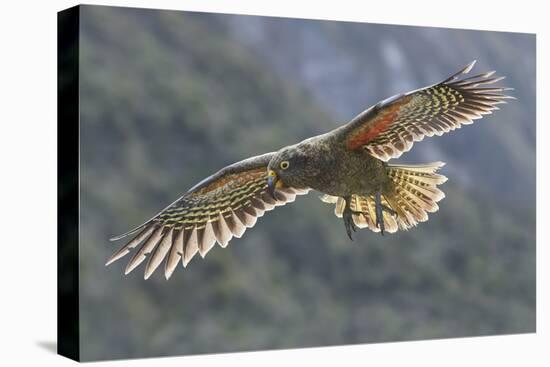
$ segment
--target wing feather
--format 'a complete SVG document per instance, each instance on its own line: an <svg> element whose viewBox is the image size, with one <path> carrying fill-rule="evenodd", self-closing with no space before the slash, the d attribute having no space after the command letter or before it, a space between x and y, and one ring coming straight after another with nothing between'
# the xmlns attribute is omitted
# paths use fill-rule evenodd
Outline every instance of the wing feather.
<svg viewBox="0 0 550 367"><path fill-rule="evenodd" d="M237 238L239 238L243 235L246 228L235 215L233 211L231 211L231 214L225 217L226 223L228 226L233 236Z"/></svg>
<svg viewBox="0 0 550 367"><path fill-rule="evenodd" d="M430 137L434 135L439 136L468 124L498 109L498 104L506 103L506 100L515 98L505 94L510 88L492 86L505 78L500 76L493 77L494 71L487 72L460 79L461 75L469 73L474 65L474 61L458 72L439 83L403 94L395 96L381 102L361 113L339 131L347 147L352 150L361 149L366 149L371 155L384 161L394 158L398 158L401 154L410 150L414 142L421 141L426 136Z"/></svg>
<svg viewBox="0 0 550 367"><path fill-rule="evenodd" d="M173 228L171 228L163 237L159 245L155 249L146 266L144 277L147 280L160 264L172 246L172 242Z"/></svg>
<svg viewBox="0 0 550 367"><path fill-rule="evenodd" d="M199 251L200 255L204 258L208 252L209 252L216 243L216 239L213 227L212 222L206 222L204 228L197 230L198 241L199 245Z"/></svg>
<svg viewBox="0 0 550 367"><path fill-rule="evenodd" d="M186 267L189 262L199 250L198 246L198 242L197 231L195 227L189 227L189 229L185 229L184 236L184 247L183 266Z"/></svg>
<svg viewBox="0 0 550 367"><path fill-rule="evenodd" d="M220 214L219 212L218 219L215 223L217 224L214 228L215 237L217 241L221 247L225 248L229 242L232 236L231 230L229 228L221 212Z"/></svg>
<svg viewBox="0 0 550 367"><path fill-rule="evenodd" d="M111 256L106 265L110 264L126 255L143 243L129 262L125 271L127 275L146 259L147 255L152 254L145 268L145 279L149 278L159 266L162 261L166 260L164 274L166 279L170 278L181 259L184 268L198 252L203 258L213 248L216 242L225 248L233 237L241 237L247 228L253 227L259 217L263 216L266 211L295 200L295 196L307 193L308 189L294 189L288 188L280 189L275 192L275 200L267 191L267 166L274 153L270 153L247 159L229 166L195 185L184 195L146 222L121 236L115 237L117 239L136 233L135 237Z"/></svg>
<svg viewBox="0 0 550 367"><path fill-rule="evenodd" d="M174 241L169 253L165 266L165 279L169 279L175 270L183 254L183 229L178 231L174 236Z"/></svg>
<svg viewBox="0 0 550 367"><path fill-rule="evenodd" d="M130 272L142 262L144 261L146 257L155 247L159 242L161 240L164 228L161 226L157 226L157 227L143 245L136 253L132 259L130 260L125 269L125 274L128 274Z"/></svg>
<svg viewBox="0 0 550 367"><path fill-rule="evenodd" d="M126 255L135 247L151 234L155 228L152 226L150 226L143 229L138 235L128 242L125 246L121 247L118 251L114 253L105 265L107 266Z"/></svg>

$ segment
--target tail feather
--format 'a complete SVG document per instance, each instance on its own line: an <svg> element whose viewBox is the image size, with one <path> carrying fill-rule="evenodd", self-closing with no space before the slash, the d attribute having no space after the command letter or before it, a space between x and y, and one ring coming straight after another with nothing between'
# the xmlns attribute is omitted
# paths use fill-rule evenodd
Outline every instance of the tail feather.
<svg viewBox="0 0 550 367"><path fill-rule="evenodd" d="M445 164L439 161L427 164L417 165L387 165L387 172L392 184L381 194L382 204L394 210L395 216L386 211L383 211L385 231L392 233L398 230L406 230L415 226L419 223L428 220L428 213L435 213L439 208L437 202L444 198L444 193L437 186L447 181L446 177L435 172ZM376 224L375 203L374 195L367 196L359 195L351 195L350 209L356 213L352 216L356 225L360 228L368 228L375 232L381 231ZM335 204L335 215L341 218L345 207L345 200L341 197L325 195L320 199L325 202Z"/></svg>
<svg viewBox="0 0 550 367"><path fill-rule="evenodd" d="M388 191L383 194L390 199L392 208L398 213L397 217L401 228L406 229L410 228L421 222L428 220L428 213L435 213L439 208L437 202L444 198L444 193L437 186L447 181L446 177L435 172L445 165L443 162L435 162L421 165L395 165L389 164L387 167L388 176L393 184Z"/></svg>

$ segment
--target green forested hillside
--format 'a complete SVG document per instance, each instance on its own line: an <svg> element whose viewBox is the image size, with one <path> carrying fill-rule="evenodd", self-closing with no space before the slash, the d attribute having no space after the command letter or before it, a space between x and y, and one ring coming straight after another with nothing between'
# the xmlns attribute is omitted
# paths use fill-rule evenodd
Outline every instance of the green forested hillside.
<svg viewBox="0 0 550 367"><path fill-rule="evenodd" d="M335 105L323 101L302 78L286 73L230 28L222 17L203 14L84 6L81 15L81 234L81 343L83 359L118 358L434 338L535 331L535 223L534 200L518 206L505 192L487 196L487 186L467 185L453 177L451 169L442 171L450 178L443 188L447 196L429 221L408 232L384 236L363 230L350 243L341 221L332 214L333 208L319 201L317 192L297 199L295 203L267 213L242 239L233 239L227 249L214 248L203 261L197 256L186 269L179 268L169 282L159 273L145 282L139 269L124 277L124 261L105 268L105 260L118 247L107 239L145 221L201 179L232 162L281 147L333 128L341 116ZM445 153L459 166L475 165L463 150L453 149ZM282 49L276 57L296 57ZM436 153L424 160L440 160ZM429 146L435 139L420 143Z"/></svg>

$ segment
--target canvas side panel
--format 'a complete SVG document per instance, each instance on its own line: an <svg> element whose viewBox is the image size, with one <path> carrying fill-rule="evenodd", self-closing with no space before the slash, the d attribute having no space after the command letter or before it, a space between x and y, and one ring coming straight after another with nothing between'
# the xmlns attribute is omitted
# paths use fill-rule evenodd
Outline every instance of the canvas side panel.
<svg viewBox="0 0 550 367"><path fill-rule="evenodd" d="M58 259L58 313L57 317L58 337L57 344L58 354L76 360L80 359L79 335L79 202L79 90L79 18L80 8L77 6L58 13L58 103L57 107L58 117L57 135L58 139Z"/></svg>

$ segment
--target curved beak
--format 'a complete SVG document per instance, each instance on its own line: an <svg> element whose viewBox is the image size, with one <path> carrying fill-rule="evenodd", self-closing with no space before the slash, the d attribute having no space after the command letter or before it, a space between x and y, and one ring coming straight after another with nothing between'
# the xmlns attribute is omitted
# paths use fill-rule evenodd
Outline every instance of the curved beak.
<svg viewBox="0 0 550 367"><path fill-rule="evenodd" d="M282 181L280 180L275 171L269 169L268 174L268 181L267 179L268 187L268 191L271 196L276 200L278 199L275 196L275 190L282 187L283 185Z"/></svg>

